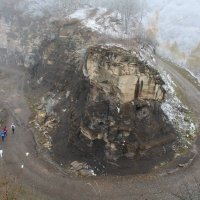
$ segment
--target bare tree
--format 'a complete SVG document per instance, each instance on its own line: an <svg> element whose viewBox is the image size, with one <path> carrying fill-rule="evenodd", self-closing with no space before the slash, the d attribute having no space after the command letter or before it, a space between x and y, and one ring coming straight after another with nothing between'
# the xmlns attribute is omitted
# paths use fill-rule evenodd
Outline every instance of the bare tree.
<svg viewBox="0 0 200 200"><path fill-rule="evenodd" d="M61 9L62 10L64 14L66 12L71 13L78 8L82 7L86 4L93 7L102 7L110 9L114 11L118 11L116 15L119 15L115 18L117 18L121 17L121 22L123 30L123 34L121 31L121 36L118 38L124 37L125 35L129 37L130 38L136 38L141 41L145 41L147 43L152 43L152 40L149 35L145 34L144 31L142 24L142 20L144 16L145 12L144 13L145 7L145 0L108 0L110 1L104 0L58 0L57 6L58 4L59 6L59 14ZM154 40L153 43L155 43Z"/></svg>

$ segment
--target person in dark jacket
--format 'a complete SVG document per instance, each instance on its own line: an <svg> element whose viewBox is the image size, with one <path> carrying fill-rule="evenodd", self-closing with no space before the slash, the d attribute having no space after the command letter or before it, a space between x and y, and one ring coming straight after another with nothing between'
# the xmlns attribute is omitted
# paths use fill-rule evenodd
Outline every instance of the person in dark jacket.
<svg viewBox="0 0 200 200"><path fill-rule="evenodd" d="M9 129L5 126L3 130L4 130L5 134L5 136L7 136L8 130Z"/></svg>

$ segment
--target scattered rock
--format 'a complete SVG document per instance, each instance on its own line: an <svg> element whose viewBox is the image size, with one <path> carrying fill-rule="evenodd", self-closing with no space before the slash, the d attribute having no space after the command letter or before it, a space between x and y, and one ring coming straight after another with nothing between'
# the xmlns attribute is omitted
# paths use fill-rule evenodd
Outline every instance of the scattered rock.
<svg viewBox="0 0 200 200"><path fill-rule="evenodd" d="M173 169L167 170L167 174L172 174L176 173L179 169L180 168L175 168Z"/></svg>
<svg viewBox="0 0 200 200"><path fill-rule="evenodd" d="M47 116L46 112L42 111L38 111L36 118L36 119L39 124L43 124L45 121L47 117Z"/></svg>
<svg viewBox="0 0 200 200"><path fill-rule="evenodd" d="M43 82L43 77L41 77L41 78L37 80L37 83L38 85L41 84L42 80Z"/></svg>
<svg viewBox="0 0 200 200"><path fill-rule="evenodd" d="M197 136L193 133L189 133L189 137L192 139L195 139L196 137Z"/></svg>
<svg viewBox="0 0 200 200"><path fill-rule="evenodd" d="M186 117L184 117L184 121L186 122L190 122L190 119Z"/></svg>
<svg viewBox="0 0 200 200"><path fill-rule="evenodd" d="M45 140L47 141L44 141L43 146L49 150L53 149L52 148L52 145L49 140Z"/></svg>
<svg viewBox="0 0 200 200"><path fill-rule="evenodd" d="M48 120L45 124L44 127L52 129L56 126L56 119L50 119L52 120Z"/></svg>
<svg viewBox="0 0 200 200"><path fill-rule="evenodd" d="M113 162L109 161L107 161L107 163L114 166L118 168L121 166Z"/></svg>
<svg viewBox="0 0 200 200"><path fill-rule="evenodd" d="M30 122L29 120L29 124L31 124L35 123L35 120L31 120Z"/></svg>
<svg viewBox="0 0 200 200"><path fill-rule="evenodd" d="M70 170L80 176L85 176L83 177L88 176L96 176L96 173L95 175L94 170L92 170L88 164L83 162L81 163L77 161L75 161L71 163L71 166Z"/></svg>
<svg viewBox="0 0 200 200"><path fill-rule="evenodd" d="M196 158L197 154L195 153L192 158L191 158L187 161L189 162L183 163L178 164L178 166L182 168L186 168L191 165L195 158Z"/></svg>
<svg viewBox="0 0 200 200"><path fill-rule="evenodd" d="M67 91L66 96L66 98L67 100L70 95L70 91Z"/></svg>
<svg viewBox="0 0 200 200"><path fill-rule="evenodd" d="M37 109L38 110L42 110L44 105L42 104L38 106Z"/></svg>
<svg viewBox="0 0 200 200"><path fill-rule="evenodd" d="M75 161L71 163L71 167L72 165L71 169L77 171L81 170L82 169L88 169L88 165L85 163L80 163L77 161Z"/></svg>
<svg viewBox="0 0 200 200"><path fill-rule="evenodd" d="M96 176L96 175L93 170L89 169L82 169L78 171L79 175L84 177L89 176Z"/></svg>

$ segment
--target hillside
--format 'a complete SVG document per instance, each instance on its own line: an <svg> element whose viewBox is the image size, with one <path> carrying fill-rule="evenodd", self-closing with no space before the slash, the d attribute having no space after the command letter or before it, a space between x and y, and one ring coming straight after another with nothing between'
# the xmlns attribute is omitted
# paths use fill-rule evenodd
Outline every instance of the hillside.
<svg viewBox="0 0 200 200"><path fill-rule="evenodd" d="M1 5L0 25L2 30L0 34L2 38L0 42L0 71L1 99L0 120L2 128L14 122L16 126L16 134L9 134L5 139L5 143L0 146L3 151L3 156L0 160L0 179L9 181L0 183L0 198L8 197L8 186L14 188L17 184L22 188L13 195L23 199L54 199L58 200L71 199L77 200L112 199L120 200L141 199L176 199L170 194L179 194L180 187L186 179L194 189L193 177L199 177L199 138L198 134L200 111L199 107L200 87L194 77L186 70L178 66L169 60L168 50L178 53L179 57L183 55L179 49L180 37L163 53L161 52L162 42L171 38L171 34L163 34L159 25L160 15L157 11L156 18L154 9L158 8L164 13L165 8L170 5L168 12L172 10L173 2L162 1L157 4L152 4L153 8L145 7L146 11L138 7L137 1L126 0L122 1L113 0L109 2L97 0L88 2L67 0L54 1L50 0L41 1L37 0L1 0ZM191 51L189 62L197 68L196 60L199 50L199 45ZM12 184L6 183L13 179L17 180ZM165 25L166 16L162 20ZM144 20L142 26L142 16Z"/></svg>

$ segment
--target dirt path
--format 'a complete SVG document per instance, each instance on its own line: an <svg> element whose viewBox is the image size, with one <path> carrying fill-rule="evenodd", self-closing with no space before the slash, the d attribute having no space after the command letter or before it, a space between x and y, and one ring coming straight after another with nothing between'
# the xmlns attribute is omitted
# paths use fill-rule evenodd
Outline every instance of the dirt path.
<svg viewBox="0 0 200 200"><path fill-rule="evenodd" d="M169 74L172 79L177 85L181 92L184 96L184 100L185 102L188 106L194 113L198 117L200 117L200 111L199 107L200 97L200 91L190 82L185 78L174 68L160 59L158 57L157 60L158 66L160 70L164 70Z"/></svg>
<svg viewBox="0 0 200 200"><path fill-rule="evenodd" d="M33 134L28 127L28 119L31 113L25 100L23 89L25 77L24 73L20 69L0 66L0 70L2 71L0 75L0 91L1 99L9 113L8 126L13 122L17 125L16 132L13 136L10 132L4 146L4 157L0 161L0 178L6 176L11 177L17 177L17 181L28 191L22 199L74 200L97 200L108 200L112 199L119 200L132 200L139 199L143 200L168 199L175 199L170 193L179 191L179 187L182 183L187 182L192 186L194 181L194 177L200 180L200 159L196 159L192 166L187 169L178 171L177 173L170 175L141 175L125 177L98 177L81 179L77 178L71 178L65 175L44 159L44 157L37 153ZM176 79L176 82L180 85L181 89L185 93L186 100L197 116L200 116L200 109L198 106L200 102L200 92L189 82L171 67L159 60L159 65L167 69L171 76ZM30 153L28 157L26 156L26 152ZM25 165L22 170L21 165Z"/></svg>

